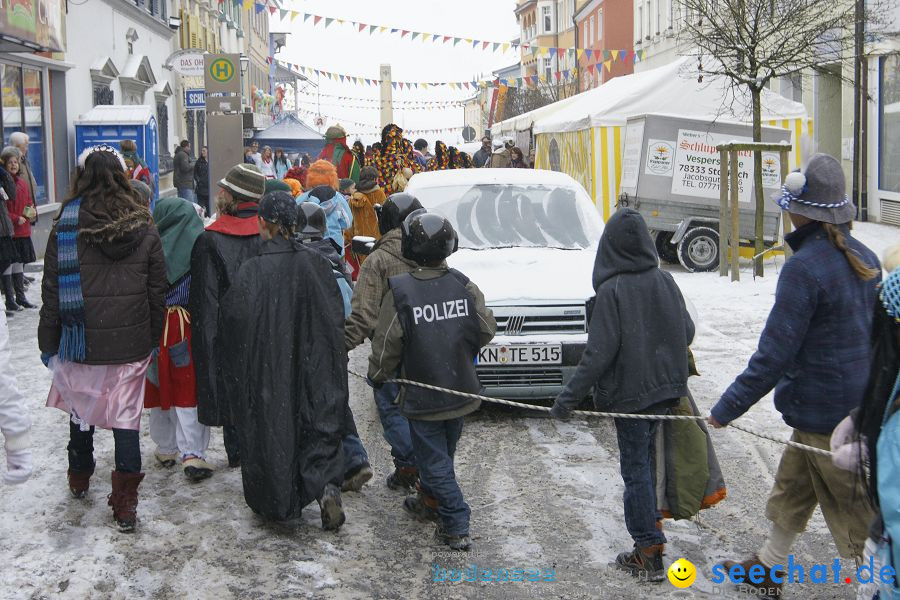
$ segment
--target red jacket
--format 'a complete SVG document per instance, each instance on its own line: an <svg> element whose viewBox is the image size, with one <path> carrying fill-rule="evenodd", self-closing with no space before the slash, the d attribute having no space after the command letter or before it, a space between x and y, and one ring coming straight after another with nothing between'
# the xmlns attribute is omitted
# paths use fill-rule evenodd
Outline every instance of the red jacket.
<svg viewBox="0 0 900 600"><path fill-rule="evenodd" d="M28 185L24 178L17 175L14 178L16 185L16 195L14 200L7 201L7 209L13 225L13 238L25 238L31 236L31 223L26 217L23 224L19 224L19 218L23 216L23 211L27 205L33 205L30 200L30 197Z"/></svg>

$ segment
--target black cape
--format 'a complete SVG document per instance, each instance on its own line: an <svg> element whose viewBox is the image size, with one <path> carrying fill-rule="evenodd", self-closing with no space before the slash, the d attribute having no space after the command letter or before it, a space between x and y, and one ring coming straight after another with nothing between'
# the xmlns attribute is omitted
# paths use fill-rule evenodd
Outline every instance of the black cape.
<svg viewBox="0 0 900 600"><path fill-rule="evenodd" d="M327 483L341 484L344 472L341 440L346 432L348 409L347 356L344 348L343 309L340 292L327 260L296 242L279 238L262 244L259 256L247 260L240 268L224 301L221 338L228 351L222 358L221 373L227 400L234 414L240 440L242 476L246 503L257 513L271 520L298 519L302 508L320 496Z"/></svg>
<svg viewBox="0 0 900 600"><path fill-rule="evenodd" d="M207 230L197 240L192 252L189 308L192 324L192 355L195 361L198 419L203 425L214 426L232 425L233 420L228 407L219 391L219 357L228 351L222 349L218 337L221 326L220 320L221 302L230 287L238 269L244 261L258 254L260 241L259 236L233 235ZM256 219L255 214L245 218L252 218L255 225Z"/></svg>

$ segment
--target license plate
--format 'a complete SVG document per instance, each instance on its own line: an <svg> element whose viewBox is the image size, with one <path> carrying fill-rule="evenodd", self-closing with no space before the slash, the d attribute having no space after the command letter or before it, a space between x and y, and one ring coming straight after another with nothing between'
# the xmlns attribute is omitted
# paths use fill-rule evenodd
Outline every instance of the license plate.
<svg viewBox="0 0 900 600"><path fill-rule="evenodd" d="M521 345L489 345L480 350L477 363L486 366L503 365L550 364L561 364L562 344L525 344Z"/></svg>

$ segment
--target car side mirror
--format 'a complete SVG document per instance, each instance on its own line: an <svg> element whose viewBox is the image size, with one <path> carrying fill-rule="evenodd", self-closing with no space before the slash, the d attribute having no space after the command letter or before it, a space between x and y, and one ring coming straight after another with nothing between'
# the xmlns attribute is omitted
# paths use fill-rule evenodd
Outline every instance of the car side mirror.
<svg viewBox="0 0 900 600"><path fill-rule="evenodd" d="M351 250L354 254L368 256L374 250L375 238L367 236L353 236L351 243Z"/></svg>

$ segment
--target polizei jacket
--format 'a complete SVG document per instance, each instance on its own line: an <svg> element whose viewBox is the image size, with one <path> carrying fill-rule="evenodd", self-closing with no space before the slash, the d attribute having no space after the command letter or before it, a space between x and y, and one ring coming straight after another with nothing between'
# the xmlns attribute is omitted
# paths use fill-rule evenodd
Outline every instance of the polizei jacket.
<svg viewBox="0 0 900 600"><path fill-rule="evenodd" d="M496 322L478 287L457 271L444 268L418 268L413 272L389 278L390 293L384 297L373 339L368 376L377 383L395 376L398 369L403 378L468 393L477 393L482 389L475 370L475 360L480 348L492 339L496 330ZM409 418L425 420L441 420L459 417L478 409L480 401L413 386L404 386L400 396L401 412Z"/></svg>
<svg viewBox="0 0 900 600"><path fill-rule="evenodd" d="M571 380L557 398L555 410L565 413L575 408L595 386L599 389L594 402L600 410L634 413L687 395L688 363L688 347L694 336L694 325L687 311L682 294L670 274L659 269L654 243L640 214L630 209L621 209L608 221L598 248L593 275L596 299L590 322L588 342L581 360Z"/></svg>

